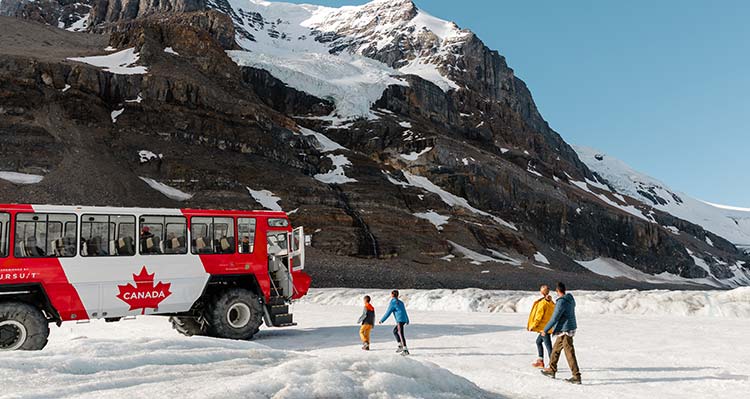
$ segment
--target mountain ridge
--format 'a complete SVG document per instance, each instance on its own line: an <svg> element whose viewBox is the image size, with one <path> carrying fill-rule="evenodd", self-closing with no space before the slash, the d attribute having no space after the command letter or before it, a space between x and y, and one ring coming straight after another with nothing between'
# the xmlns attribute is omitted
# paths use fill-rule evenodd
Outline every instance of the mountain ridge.
<svg viewBox="0 0 750 399"><path fill-rule="evenodd" d="M5 146L0 170L39 175L40 182L24 185L0 181L0 200L94 202L105 204L249 208L258 201L250 194L263 192L279 200L294 222L310 228L318 272L329 286L337 281L358 281L356 263L370 257L384 264L380 278L390 281L399 268L413 270L414 282L426 279L436 286L465 286L467 281L484 286L533 287L541 279L564 275L592 286L654 287L648 281L589 272L591 260L612 259L643 274L675 276L718 287L748 285L748 257L723 238L608 186L542 118L528 89L497 51L489 49L472 33L446 21L412 22L422 12L409 2L398 2L392 24L372 30L380 11L395 4L382 1L336 9L261 1L220 0L204 3L179 0L149 9L147 0L105 0L92 5L91 15L104 16L85 33L61 35L69 44L42 58L8 50L16 39L9 35L0 40L1 111L8 116L0 125L0 140ZM54 184L55 178L74 179L80 170L96 170L102 178L89 180L89 196L80 184ZM302 26L315 15L337 15L335 30L321 31L321 21ZM42 30L28 26L30 49L50 40ZM128 55L114 73L96 65ZM183 202L164 197L163 186L186 194ZM46 158L24 157L32 148L46 148ZM430 71L405 69L416 60L430 66ZM141 160L143 150L163 157ZM80 39L100 43L99 49L75 41ZM675 234L667 227L676 225L683 234ZM417 27L431 25L439 34ZM125 183L113 187L114 176ZM685 281L665 278L678 286Z"/></svg>

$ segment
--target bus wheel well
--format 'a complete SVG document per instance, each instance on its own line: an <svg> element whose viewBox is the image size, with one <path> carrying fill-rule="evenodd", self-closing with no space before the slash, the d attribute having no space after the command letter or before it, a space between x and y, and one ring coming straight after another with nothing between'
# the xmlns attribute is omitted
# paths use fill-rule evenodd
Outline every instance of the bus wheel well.
<svg viewBox="0 0 750 399"><path fill-rule="evenodd" d="M4 285L0 286L0 302L20 302L28 304L41 310L49 322L54 322L59 326L62 322L60 315L53 307L45 290L39 284L29 284L27 285Z"/></svg>
<svg viewBox="0 0 750 399"><path fill-rule="evenodd" d="M263 295L257 280L254 275L215 275L210 278L205 291L202 297L211 297L222 291L232 288L243 288L249 290L262 298Z"/></svg>

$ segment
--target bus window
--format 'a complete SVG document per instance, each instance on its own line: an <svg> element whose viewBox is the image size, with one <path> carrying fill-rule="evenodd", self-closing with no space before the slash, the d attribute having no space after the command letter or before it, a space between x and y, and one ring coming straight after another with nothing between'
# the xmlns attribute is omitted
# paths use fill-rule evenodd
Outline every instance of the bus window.
<svg viewBox="0 0 750 399"><path fill-rule="evenodd" d="M234 219L230 217L193 217L191 220L191 231L192 243L191 250L193 254L230 254L234 253L235 232L234 225Z"/></svg>
<svg viewBox="0 0 750 399"><path fill-rule="evenodd" d="M83 215L81 225L81 252L82 256L92 257L97 256L131 256L135 254L135 244L134 240L135 232L135 217L127 215Z"/></svg>
<svg viewBox="0 0 750 399"><path fill-rule="evenodd" d="M10 215L7 213L0 213L0 258L7 257L9 253L9 237Z"/></svg>
<svg viewBox="0 0 750 399"><path fill-rule="evenodd" d="M280 254L285 255L288 251L289 247L287 237L288 236L287 232L267 232L267 237L268 255L275 255Z"/></svg>
<svg viewBox="0 0 750 399"><path fill-rule="evenodd" d="M238 227L239 235L240 239L238 243L238 249L239 253L245 254L253 252L254 246L256 227L256 218L238 218Z"/></svg>
<svg viewBox="0 0 750 399"><path fill-rule="evenodd" d="M16 218L15 252L17 257L24 258L57 257L73 257L76 253L76 215L60 214L19 213Z"/></svg>
<svg viewBox="0 0 750 399"><path fill-rule="evenodd" d="M187 254L187 249L186 241L187 233L187 226L185 217L179 216L144 216L140 218L140 254L145 255L172 254Z"/></svg>

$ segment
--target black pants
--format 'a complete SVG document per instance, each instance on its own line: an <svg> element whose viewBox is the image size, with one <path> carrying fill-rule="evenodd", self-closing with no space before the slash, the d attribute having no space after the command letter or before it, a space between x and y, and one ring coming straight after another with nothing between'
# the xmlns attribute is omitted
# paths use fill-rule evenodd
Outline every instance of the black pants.
<svg viewBox="0 0 750 399"><path fill-rule="evenodd" d="M396 338L397 342L404 347L406 347L406 341L404 332L404 328L406 324L407 323L397 323L393 330L393 333Z"/></svg>

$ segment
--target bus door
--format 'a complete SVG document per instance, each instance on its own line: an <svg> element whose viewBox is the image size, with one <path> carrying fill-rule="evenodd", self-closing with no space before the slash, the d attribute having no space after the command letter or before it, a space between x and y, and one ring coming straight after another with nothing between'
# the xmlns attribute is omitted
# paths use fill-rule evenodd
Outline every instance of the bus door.
<svg viewBox="0 0 750 399"><path fill-rule="evenodd" d="M289 267L294 272L303 270L305 266L305 236L303 227L298 227L289 234L290 251L289 260L290 264Z"/></svg>

